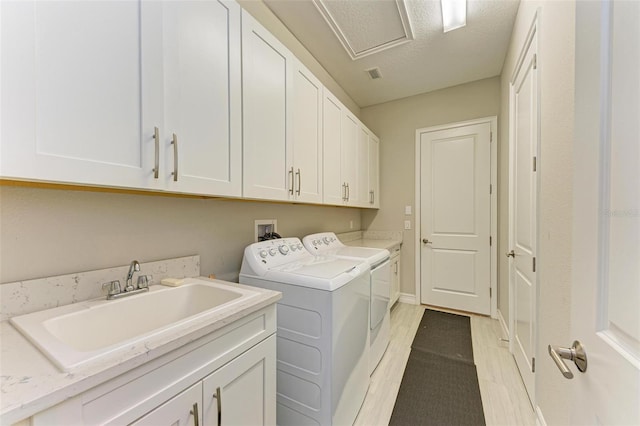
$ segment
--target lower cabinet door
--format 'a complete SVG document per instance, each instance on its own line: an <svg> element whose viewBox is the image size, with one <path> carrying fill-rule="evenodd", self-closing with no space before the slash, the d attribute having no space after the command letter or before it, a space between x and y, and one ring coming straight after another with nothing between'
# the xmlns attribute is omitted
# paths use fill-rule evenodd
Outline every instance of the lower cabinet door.
<svg viewBox="0 0 640 426"><path fill-rule="evenodd" d="M188 425L202 425L201 399L202 397L202 382L199 382L177 395L136 421L131 425L142 426L156 426L165 425L169 426L177 425L181 426Z"/></svg>
<svg viewBox="0 0 640 426"><path fill-rule="evenodd" d="M273 335L214 372L203 380L203 425L231 426L236 425L275 425L276 418L276 337Z"/></svg>

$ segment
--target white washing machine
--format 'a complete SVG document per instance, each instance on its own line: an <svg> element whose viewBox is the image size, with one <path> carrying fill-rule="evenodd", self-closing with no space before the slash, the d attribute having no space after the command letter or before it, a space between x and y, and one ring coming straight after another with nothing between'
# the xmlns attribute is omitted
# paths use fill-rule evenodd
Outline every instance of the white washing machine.
<svg viewBox="0 0 640 426"><path fill-rule="evenodd" d="M370 279L370 318L369 322L370 337L369 374L372 374L385 352L390 340L390 295L391 291L390 254L388 250L372 248L345 246L336 236L333 232L325 232L309 235L303 238L303 243L309 252L316 255L333 256L340 258L366 261L371 266Z"/></svg>
<svg viewBox="0 0 640 426"><path fill-rule="evenodd" d="M363 261L314 256L309 253L298 238L286 238L255 243L246 247L240 274L240 283L280 291L284 295L277 305L277 424L281 426L292 425L352 425L364 400L369 384L368 361L369 275L369 265Z"/></svg>

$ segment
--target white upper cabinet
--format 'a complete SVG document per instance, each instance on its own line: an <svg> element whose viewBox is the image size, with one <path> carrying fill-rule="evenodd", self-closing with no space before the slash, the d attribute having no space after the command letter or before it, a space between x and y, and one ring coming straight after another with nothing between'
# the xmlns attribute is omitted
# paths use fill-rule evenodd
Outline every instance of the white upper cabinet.
<svg viewBox="0 0 640 426"><path fill-rule="evenodd" d="M240 6L234 2L214 1L185 2L169 1L164 3L163 18L163 28L165 123L161 139L164 153L165 187L175 192L240 196L242 188L241 127L241 51Z"/></svg>
<svg viewBox="0 0 640 426"><path fill-rule="evenodd" d="M370 185L372 181L377 182L377 150L374 158L370 158L370 146L372 138L377 139L352 113L329 92L325 90L323 100L323 150L324 184L323 191L325 204L344 205L358 207L375 207L372 201ZM374 163L376 170L370 170Z"/></svg>
<svg viewBox="0 0 640 426"><path fill-rule="evenodd" d="M369 142L371 135L370 131L360 123L358 131L357 151L358 159L355 164L357 176L357 197L353 202L362 207L370 207L369 176Z"/></svg>
<svg viewBox="0 0 640 426"><path fill-rule="evenodd" d="M343 205L346 201L346 188L341 173L341 135L342 115L344 106L326 89L323 96L323 167L324 171L323 176L323 200L325 204Z"/></svg>
<svg viewBox="0 0 640 426"><path fill-rule="evenodd" d="M323 182L322 155L322 115L323 87L319 80L297 60L294 62L293 83L293 98L291 107L293 134L292 140L293 162L289 169L293 176L293 181L290 181L289 194L295 201L314 203L322 203L322 186Z"/></svg>
<svg viewBox="0 0 640 426"><path fill-rule="evenodd" d="M369 163L368 169L369 179L369 186L368 184L369 192L369 207L376 208L380 208L380 202L379 163L379 159L380 141L373 133L369 133L369 147L368 151Z"/></svg>
<svg viewBox="0 0 640 426"><path fill-rule="evenodd" d="M142 188L156 188L161 180L154 179L155 151L154 128L162 129L162 82L157 71L162 69L161 4L154 2L123 1L109 2L22 1L18 2L1 2L2 114L0 176L7 178Z"/></svg>
<svg viewBox="0 0 640 426"><path fill-rule="evenodd" d="M11 178L159 190L210 195L241 196L241 148L240 7L234 2L207 1L199 2L154 2L127 0L114 2L2 2L2 144L1 177Z"/></svg>
<svg viewBox="0 0 640 426"><path fill-rule="evenodd" d="M289 200L290 186L293 178L290 166L292 162L292 150L289 143L290 131L290 115L287 107L291 100L291 76L293 56L285 47L247 12L242 11L242 60L243 106L243 196L251 198L282 200Z"/></svg>

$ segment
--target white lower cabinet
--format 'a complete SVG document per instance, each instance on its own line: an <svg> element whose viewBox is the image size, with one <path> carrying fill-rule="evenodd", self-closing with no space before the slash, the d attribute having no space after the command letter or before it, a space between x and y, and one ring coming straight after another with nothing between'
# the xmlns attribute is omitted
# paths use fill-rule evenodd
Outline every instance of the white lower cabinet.
<svg viewBox="0 0 640 426"><path fill-rule="evenodd" d="M275 400L275 337L272 336L219 369L200 382L190 387L133 423L138 426L181 425L266 425L275 423L275 412L269 404Z"/></svg>
<svg viewBox="0 0 640 426"><path fill-rule="evenodd" d="M218 330L84 392L31 417L31 426L40 426L56 424L117 425L129 424L138 425L276 425L276 322L275 303L234 322Z"/></svg>
<svg viewBox="0 0 640 426"><path fill-rule="evenodd" d="M400 247L398 246L391 249L390 269L391 271L391 283L390 306L391 306L398 301L400 293L401 262L400 251Z"/></svg>

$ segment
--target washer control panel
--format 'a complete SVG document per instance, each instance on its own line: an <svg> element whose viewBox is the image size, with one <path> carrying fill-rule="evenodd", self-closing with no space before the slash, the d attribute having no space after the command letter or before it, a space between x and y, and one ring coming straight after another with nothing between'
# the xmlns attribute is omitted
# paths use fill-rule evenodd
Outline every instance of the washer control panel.
<svg viewBox="0 0 640 426"><path fill-rule="evenodd" d="M308 259L313 257L305 248L299 238L286 238L262 241L247 246L245 250L245 259L251 263L254 269L266 270L280 265L298 260Z"/></svg>

